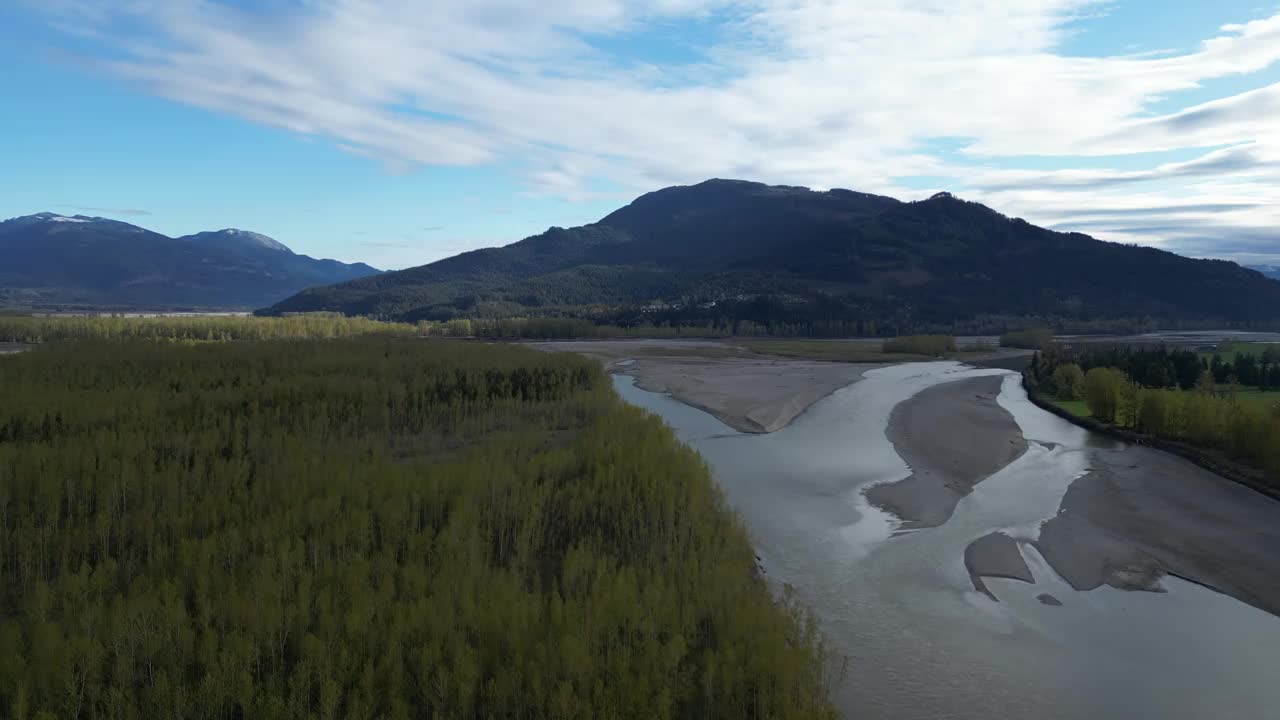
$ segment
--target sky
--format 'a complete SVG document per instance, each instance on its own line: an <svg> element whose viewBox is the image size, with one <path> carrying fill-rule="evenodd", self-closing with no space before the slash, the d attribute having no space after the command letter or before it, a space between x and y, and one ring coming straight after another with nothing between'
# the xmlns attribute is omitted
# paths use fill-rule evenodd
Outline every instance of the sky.
<svg viewBox="0 0 1280 720"><path fill-rule="evenodd" d="M303 253L397 270L471 249L506 244L547 229L591 223L647 191L719 177L825 189L841 187L913 200L944 190L1040 225L1197 256L1280 266L1280 6L1273 0L461 0L0 0L0 219L46 211L117 218L174 236L228 227L262 232Z"/></svg>

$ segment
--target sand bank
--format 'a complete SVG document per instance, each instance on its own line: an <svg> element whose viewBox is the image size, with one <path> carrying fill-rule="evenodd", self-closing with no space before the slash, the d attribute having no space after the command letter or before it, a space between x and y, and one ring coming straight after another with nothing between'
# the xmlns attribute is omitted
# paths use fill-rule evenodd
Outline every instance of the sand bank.
<svg viewBox="0 0 1280 720"><path fill-rule="evenodd" d="M539 349L577 352L599 358L610 371L635 377L637 386L650 392L668 393L681 402L708 412L739 432L772 433L784 427L820 399L860 379L864 372L882 365L840 363L764 357L726 343L694 340L622 340L618 341L576 341L538 344Z"/></svg>
<svg viewBox="0 0 1280 720"><path fill-rule="evenodd" d="M900 482L876 486L865 492L869 501L902 519L906 530L942 525L950 517L960 499L971 492L974 485L998 471L1025 452L1027 444L1013 417L996 402L1003 380L999 375L947 383L930 388L899 404L892 413L886 433L899 454L912 470L912 475Z"/></svg>
<svg viewBox="0 0 1280 720"><path fill-rule="evenodd" d="M1161 591L1160 579L1169 574L1200 584L1280 616L1280 503L1169 453L1092 436L1083 449L1088 453L1089 471L1070 485L1056 516L1042 524L1034 546L1050 565L1075 590L1088 591L1105 584L1119 589ZM906 481L870 488L867 498L903 519L908 529L937 526L948 520L958 501L978 483L1018 457L1027 447L1014 421L994 400L999 391L1000 378L981 378L934 386L897 406L886 433L914 473ZM976 589L990 595L982 577L997 577L1033 581L1016 540L997 531L973 542L965 551L965 563Z"/></svg>
<svg viewBox="0 0 1280 720"><path fill-rule="evenodd" d="M1074 483L1064 498L1060 514L1043 525L1037 548L1066 581L1079 590L1089 590L1105 584L1122 589L1158 589L1159 577L1169 573L1216 590L1271 613L1280 616L1280 503L1170 454L1138 446L1095 450L1092 471Z"/></svg>

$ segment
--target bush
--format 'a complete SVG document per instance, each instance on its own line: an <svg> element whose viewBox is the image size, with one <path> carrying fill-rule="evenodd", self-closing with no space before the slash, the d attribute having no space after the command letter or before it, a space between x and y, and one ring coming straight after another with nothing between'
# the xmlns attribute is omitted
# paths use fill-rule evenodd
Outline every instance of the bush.
<svg viewBox="0 0 1280 720"><path fill-rule="evenodd" d="M1040 328L1008 332L1000 337L1000 346L1014 348L1040 350L1045 350L1052 346L1054 338L1054 334L1052 330Z"/></svg>
<svg viewBox="0 0 1280 720"><path fill-rule="evenodd" d="M1092 368L1085 377L1084 395L1091 414L1101 421L1115 424L1120 407L1121 399L1128 381L1124 373L1113 368Z"/></svg>
<svg viewBox="0 0 1280 720"><path fill-rule="evenodd" d="M949 335L915 335L895 338L884 341L882 348L885 353L898 353L934 356L941 356L956 350L956 342L954 337Z"/></svg>
<svg viewBox="0 0 1280 720"><path fill-rule="evenodd" d="M1057 397L1061 400L1069 401L1081 399L1084 393L1085 381L1085 376L1079 365L1073 364L1059 365L1054 371L1053 378Z"/></svg>

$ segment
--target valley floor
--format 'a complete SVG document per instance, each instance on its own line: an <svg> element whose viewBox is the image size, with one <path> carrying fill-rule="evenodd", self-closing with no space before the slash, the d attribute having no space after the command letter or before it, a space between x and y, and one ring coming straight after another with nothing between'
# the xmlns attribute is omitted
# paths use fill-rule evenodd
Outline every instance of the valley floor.
<svg viewBox="0 0 1280 720"><path fill-rule="evenodd" d="M769 433L780 430L818 401L858 380L868 371L904 360L904 356L887 355L885 361L875 362L880 353L880 340L743 340L646 339L642 340L589 340L533 343L535 347L548 351L576 352L599 359L611 373L635 377L637 386L648 391L669 394L683 403L708 412L738 432ZM1031 351L998 349L965 355L966 361L994 366L1025 361ZM859 362L833 361L838 358L856 358Z"/></svg>
<svg viewBox="0 0 1280 720"><path fill-rule="evenodd" d="M1085 434L1081 450L1087 455L1087 471L1071 484L1057 516L1044 524L1035 547L1073 589L1090 590L1104 584L1126 590L1159 589L1159 578L1169 573L1212 588L1280 616L1280 556L1266 549L1280 547L1280 504L1169 454ZM612 373L635 377L638 388L661 393L708 412L739 432L772 433L784 427L818 401L884 364L861 364L767 357L727 341L673 340L542 342L540 349L577 352L599 358ZM907 479L867 489L867 500L900 518L900 532L921 531L946 523L957 503L979 484L1019 458L1028 446L1017 423L996 401L1002 383L998 376L943 383L917 394L896 407L884 432L913 471ZM1012 539L997 533L972 545L965 557L977 589L984 590L981 577L1032 578Z"/></svg>

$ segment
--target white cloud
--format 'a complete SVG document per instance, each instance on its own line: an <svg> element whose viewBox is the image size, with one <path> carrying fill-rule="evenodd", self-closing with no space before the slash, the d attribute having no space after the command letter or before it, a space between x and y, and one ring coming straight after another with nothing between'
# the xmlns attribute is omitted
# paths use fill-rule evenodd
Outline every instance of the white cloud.
<svg viewBox="0 0 1280 720"><path fill-rule="evenodd" d="M718 175L904 195L893 179L918 174L950 178L951 186L1034 221L1103 222L1070 208L1130 209L1135 202L1169 210L1161 218L1187 220L1178 207L1198 207L1196 232L1254 231L1272 221L1280 143L1280 84L1160 115L1149 112L1154 103L1212 80L1257 73L1280 60L1280 15L1208 29L1194 52L1072 57L1059 50L1065 39L1108 9L1098 0L667 0L561 0L309 0L245 10L209 0L122 0L109 6L90 0L58 0L41 6L74 31L96 37L110 50L100 62L114 74L174 100L329 141L397 168L516 161L527 168L531 193L598 198L597 183L634 192ZM698 62L674 67L609 54L610 40L697 18L715 20ZM1029 172L986 169L996 159L1023 156L1099 156L1098 169ZM1107 170L1104 156L1205 147L1202 158L1123 172ZM1101 235L1170 244L1185 236L1166 231L1143 233L1118 222L1090 226ZM929 151L936 138L964 138L959 158Z"/></svg>

